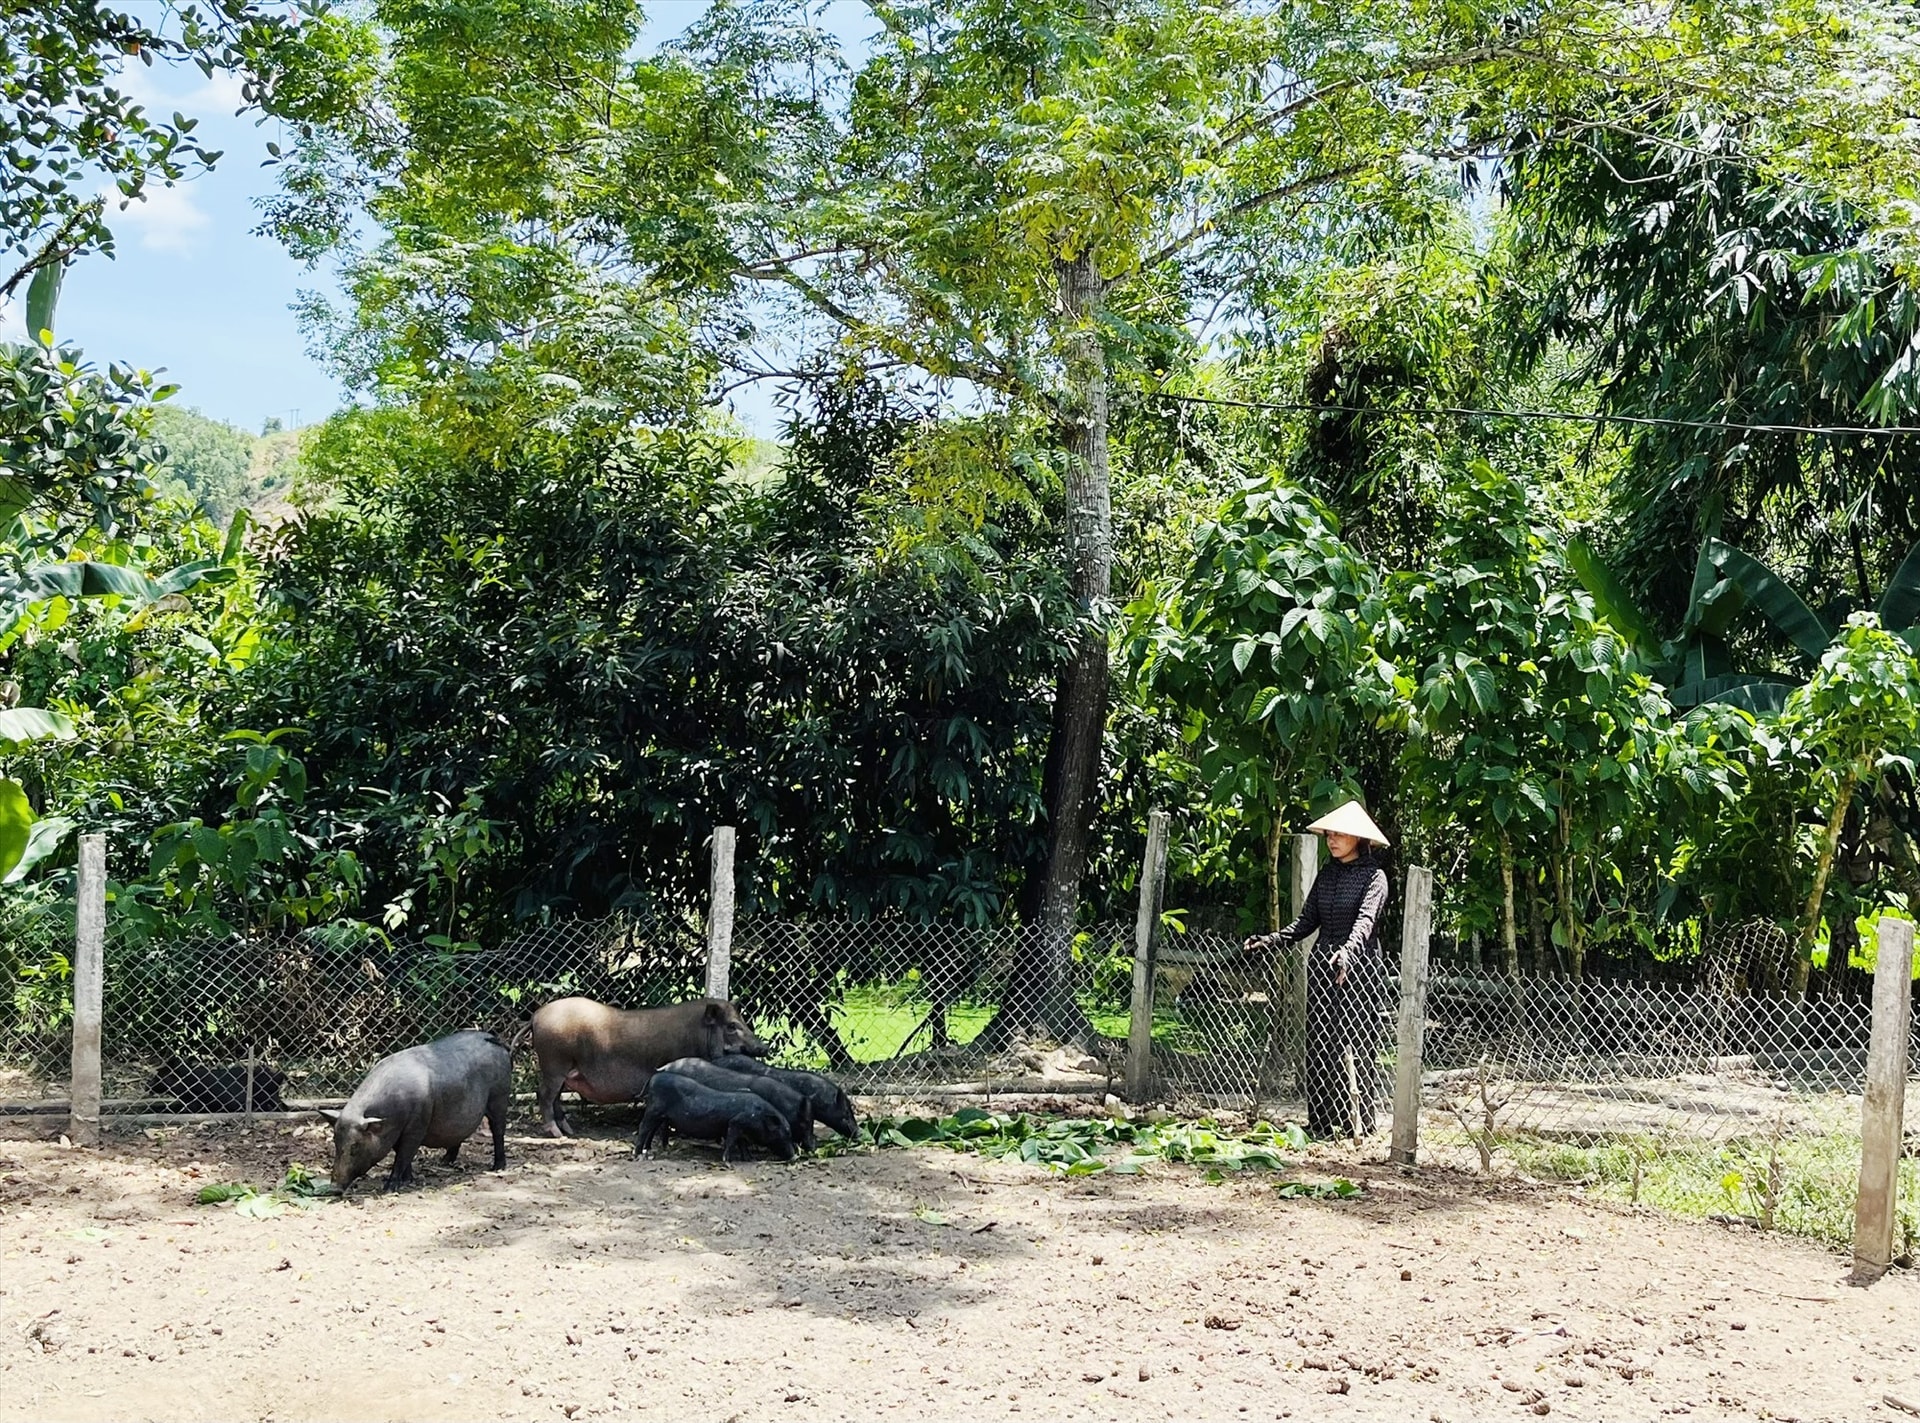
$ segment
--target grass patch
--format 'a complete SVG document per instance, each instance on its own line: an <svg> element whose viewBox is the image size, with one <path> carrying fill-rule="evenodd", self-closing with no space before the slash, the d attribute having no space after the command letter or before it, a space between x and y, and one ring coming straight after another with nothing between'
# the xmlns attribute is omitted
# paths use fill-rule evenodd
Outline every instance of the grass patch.
<svg viewBox="0 0 1920 1423"><path fill-rule="evenodd" d="M927 1021L933 1007L914 977L895 982L849 987L827 1011L852 1060L862 1065L882 1063L931 1048L933 1038ZM827 1053L799 1025L785 1017L755 1024L756 1030L776 1045L780 1061L821 1070L828 1065ZM999 1009L996 1002L964 999L948 1005L945 1016L949 1044L967 1046L978 1037ZM1160 1008L1155 1014L1152 1034L1155 1045L1172 1051L1205 1052L1212 1039L1178 1014ZM1109 1039L1124 1041L1130 1033L1131 1012L1117 1010L1091 993L1081 996L1080 1006L1097 1033Z"/></svg>
<svg viewBox="0 0 1920 1423"><path fill-rule="evenodd" d="M1617 1136L1588 1145L1551 1141L1522 1134L1497 1134L1496 1149L1522 1171L1537 1178L1578 1184L1593 1197L1648 1204L1681 1217L1736 1216L1838 1248L1851 1247L1858 1182L1859 1142L1856 1135L1803 1132L1754 1133L1713 1143L1679 1141L1650 1134ZM1896 1252L1920 1248L1920 1160L1902 1161ZM1427 1144L1438 1146L1447 1134L1433 1134Z"/></svg>

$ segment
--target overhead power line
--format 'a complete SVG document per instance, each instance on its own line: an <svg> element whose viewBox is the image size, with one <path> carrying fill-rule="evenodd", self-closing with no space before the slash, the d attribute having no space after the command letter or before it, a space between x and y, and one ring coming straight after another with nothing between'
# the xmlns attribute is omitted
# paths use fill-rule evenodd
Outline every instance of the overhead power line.
<svg viewBox="0 0 1920 1423"><path fill-rule="evenodd" d="M1338 413L1384 418L1453 417L1580 422L1598 425L1612 424L1678 428L1717 432L1860 437L1920 436L1920 426L1824 425L1699 420L1671 417L1542 409L1504 409L1439 405L1427 406L1377 407L1301 402L1264 401L1159 392L1157 398L1179 403L1295 413Z"/></svg>

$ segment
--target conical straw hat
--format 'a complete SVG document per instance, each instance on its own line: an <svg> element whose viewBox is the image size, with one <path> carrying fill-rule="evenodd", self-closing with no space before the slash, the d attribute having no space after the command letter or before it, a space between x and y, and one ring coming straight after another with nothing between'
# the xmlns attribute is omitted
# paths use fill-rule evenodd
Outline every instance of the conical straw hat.
<svg viewBox="0 0 1920 1423"><path fill-rule="evenodd" d="M1310 824L1307 828L1311 832L1323 834L1335 832L1351 835L1382 847L1388 846L1390 842L1356 799L1341 805Z"/></svg>

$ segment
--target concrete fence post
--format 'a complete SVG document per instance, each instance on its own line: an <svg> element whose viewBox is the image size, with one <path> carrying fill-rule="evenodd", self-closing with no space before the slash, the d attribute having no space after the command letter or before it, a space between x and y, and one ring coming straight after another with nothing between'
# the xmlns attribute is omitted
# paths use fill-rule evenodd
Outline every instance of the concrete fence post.
<svg viewBox="0 0 1920 1423"><path fill-rule="evenodd" d="M1908 1069L1912 971L1915 931L1913 923L1888 916L1880 919L1872 1003L1872 1024L1862 1108L1862 1144L1851 1283L1868 1286L1886 1272L1893 1259L1899 1167L1901 1161L1905 1088Z"/></svg>
<svg viewBox="0 0 1920 1423"><path fill-rule="evenodd" d="M1428 868L1413 866L1406 872L1396 1046L1396 1074L1390 1161L1411 1166L1416 1160L1423 1065L1425 1019L1430 965L1432 874Z"/></svg>
<svg viewBox="0 0 1920 1423"><path fill-rule="evenodd" d="M730 959L735 907L735 880L734 869L736 833L733 826L715 827L712 841L710 903L707 925L708 959L705 992L707 997L725 999L729 996Z"/></svg>
<svg viewBox="0 0 1920 1423"><path fill-rule="evenodd" d="M73 1014L69 1138L78 1145L96 1145L101 1138L102 1048L106 864L104 835L95 833L80 837L76 897L76 947L73 965Z"/></svg>
<svg viewBox="0 0 1920 1423"><path fill-rule="evenodd" d="M1151 1049L1154 1003L1154 988L1159 922L1163 904L1169 818L1165 811L1155 810L1149 813L1147 838L1142 863L1133 961L1126 1082L1127 1100L1136 1103L1144 1102L1151 1092Z"/></svg>

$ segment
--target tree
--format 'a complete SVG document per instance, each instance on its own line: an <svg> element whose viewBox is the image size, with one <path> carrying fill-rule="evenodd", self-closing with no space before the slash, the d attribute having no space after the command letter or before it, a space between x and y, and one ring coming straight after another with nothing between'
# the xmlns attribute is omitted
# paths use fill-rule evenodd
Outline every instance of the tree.
<svg viewBox="0 0 1920 1423"><path fill-rule="evenodd" d="M1822 921L1822 907L1841 831L1856 793L1898 768L1912 775L1912 757L1920 748L1920 661L1911 647L1879 626L1874 613L1854 614L1822 659L1812 679L1790 696L1783 718L1786 725L1802 732L1816 764L1816 784L1831 808L1816 844L1813 881L1801 919L1791 987L1798 995L1806 992L1813 951Z"/></svg>
<svg viewBox="0 0 1920 1423"><path fill-rule="evenodd" d="M1762 156L1764 115L1708 112L1682 102L1649 133L1601 132L1582 145L1543 145L1519 154L1511 188L1520 218L1521 267L1507 304L1535 353L1570 345L1580 381L1593 383L1601 411L1642 421L1624 428L1628 460L1611 493L1617 519L1608 550L1628 586L1647 595L1652 616L1672 626L1702 590L1686 582L1696 549L1713 537L1787 562L1815 607L1843 598L1860 607L1894 570L1888 559L1920 538L1920 502L1904 471L1920 452L1915 436L1877 433L1871 427L1909 425L1920 408L1920 291L1878 212L1814 160L1779 171ZM1798 427L1852 427L1853 433L1807 433Z"/></svg>
<svg viewBox="0 0 1920 1423"><path fill-rule="evenodd" d="M119 84L120 67L135 58L143 65L192 63L210 75L216 68L241 73L243 102L271 107L284 84L284 113L295 114L330 78L293 17L252 0L199 0L166 6L151 18L105 8L96 0L44 0L6 5L0 13L0 158L9 178L0 192L0 232L13 263L0 268L0 298L8 297L42 270L56 271L85 253L113 251L104 186L121 207L140 199L150 185L169 186L213 165L221 155L193 136L198 122L178 114L156 120Z"/></svg>
<svg viewBox="0 0 1920 1423"><path fill-rule="evenodd" d="M1430 562L1393 581L1394 654L1402 666L1398 689L1408 702L1411 733L1404 753L1416 818L1427 820L1436 839L1450 826L1462 829L1497 867L1500 901L1496 919L1506 974L1519 975L1517 874L1526 871L1525 893L1532 895L1533 846L1550 835L1556 789L1540 754L1547 708L1551 644L1571 609L1548 553L1553 539L1530 507L1526 489L1481 462L1459 479L1438 512Z"/></svg>
<svg viewBox="0 0 1920 1423"><path fill-rule="evenodd" d="M880 12L871 52L852 74L793 0L715 8L674 53L629 65L630 11L555 2L531 7L376 6L390 55L371 100L302 151L275 225L304 251L339 244L347 194L360 195L388 235L351 273L360 308L337 329L337 346L365 376L412 389L454 373L471 390L488 366L559 360L570 377L601 368L611 338L624 344L612 379L591 383L657 410L647 385L674 330L689 330L711 364L767 375L754 343L768 329L825 360L974 392L1032 440L1025 468L1058 492L1059 535L1079 614L1060 672L1046 780L1047 862L1024 902L1046 931L1047 959L1022 971L1046 988L1040 1017L1079 1030L1058 990L1087 854L1108 692L1112 553L1110 400L1113 381L1175 372L1194 347L1184 324L1197 304L1230 295L1276 251L1322 227L1318 198L1343 187L1389 212L1433 185L1405 174L1408 152L1453 153L1505 88L1524 88L1528 105L1606 89L1636 40L1671 64L1670 38L1554 13L1519 35L1488 14L1372 10L1271 12L1194 0L1022 4L990 0ZM401 141L370 118L383 108L411 116ZM593 322L566 319L568 302L591 305Z"/></svg>
<svg viewBox="0 0 1920 1423"><path fill-rule="evenodd" d="M1183 581L1134 606L1130 656L1147 700L1169 704L1197 752L1201 776L1219 802L1238 802L1265 834L1268 928L1281 925L1284 828L1300 812L1358 788L1342 755L1357 732L1394 715L1393 667L1382 660L1373 640L1386 615L1374 572L1344 544L1328 512L1303 492L1269 476L1249 478L1196 538L1193 565Z"/></svg>
<svg viewBox="0 0 1920 1423"><path fill-rule="evenodd" d="M706 884L697 849L718 823L741 827L744 906L787 913L883 914L976 926L996 920L1035 852L1032 822L1048 719L1040 691L1057 655L1063 585L1027 510L1005 509L936 538L923 527L912 484L964 430L932 429L869 386L842 388L792 428L779 479L745 481L722 435L532 430L482 456L417 411L343 413L318 432L309 457L340 498L277 536L269 566L283 621L250 666L236 716L244 725L301 727L306 816L355 827L370 902L392 906L394 922L448 923L453 876L420 857L423 841L449 842L459 816L490 827L475 865L462 870L457 939L547 914L694 908Z"/></svg>
<svg viewBox="0 0 1920 1423"><path fill-rule="evenodd" d="M204 510L211 519L223 526L246 501L254 440L235 426L210 418L193 409L164 405L154 412L152 431L165 447L163 477L176 482L186 498Z"/></svg>
<svg viewBox="0 0 1920 1423"><path fill-rule="evenodd" d="M173 567L148 563L136 537L148 506L162 450L150 437L150 402L170 394L146 372L113 367L103 374L83 362L79 352L36 342L0 344L0 563L0 655L13 654L40 629L60 627L83 598L139 610L233 576L222 559L194 559ZM22 872L54 853L73 822L55 816L38 823L28 788L12 777L0 780L0 875ZM10 676L0 687L0 751L16 759L37 741L72 741L77 734L71 714L22 701L21 683ZM50 334L51 305L43 308L43 334ZM9 671L18 674L17 656L9 656Z"/></svg>

